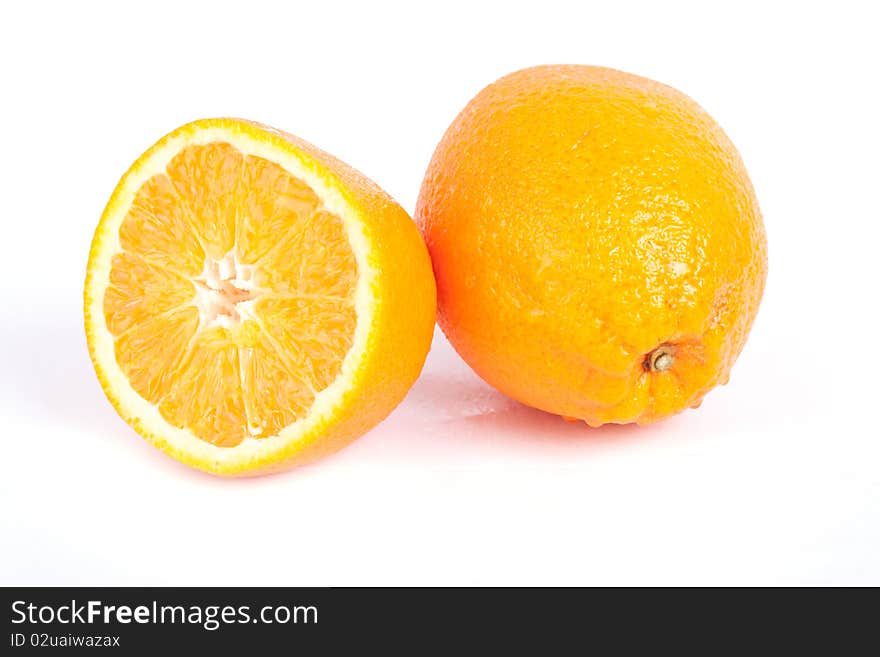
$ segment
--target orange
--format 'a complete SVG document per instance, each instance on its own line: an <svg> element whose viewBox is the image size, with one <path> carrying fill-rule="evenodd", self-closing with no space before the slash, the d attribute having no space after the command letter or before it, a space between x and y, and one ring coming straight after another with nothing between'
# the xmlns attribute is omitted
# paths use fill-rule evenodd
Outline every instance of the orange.
<svg viewBox="0 0 880 657"><path fill-rule="evenodd" d="M689 97L658 82L610 69L575 65L537 67L510 74L481 91L454 120L434 153L422 185L415 216L431 253L438 290L439 324L466 362L491 385L525 404L589 424L650 422L698 405L708 390L726 381L755 318L765 283L767 260L765 233L756 197L739 154L717 123Z"/></svg>
<svg viewBox="0 0 880 657"><path fill-rule="evenodd" d="M270 472L300 464L340 448L379 422L399 403L417 377L429 349L435 317L435 288L427 250L410 216L386 194L357 171L296 137L245 120L200 120L173 131L142 155L122 178L101 217L90 252L85 289L85 326L91 357L105 393L121 416L151 443L184 463L214 473L232 475Z"/></svg>

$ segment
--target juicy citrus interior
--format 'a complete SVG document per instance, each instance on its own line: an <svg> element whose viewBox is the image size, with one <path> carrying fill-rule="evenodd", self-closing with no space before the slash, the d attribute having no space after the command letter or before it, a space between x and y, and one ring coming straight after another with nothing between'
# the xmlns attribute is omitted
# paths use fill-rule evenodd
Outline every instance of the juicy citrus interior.
<svg viewBox="0 0 880 657"><path fill-rule="evenodd" d="M103 304L107 325L115 339L116 358L136 392L158 407L163 417L174 426L190 429L198 438L222 446L238 445L245 436L269 437L306 414L317 394L335 379L351 343L356 320L353 300L358 268L340 218L325 210L312 189L274 163L242 153L228 143L189 145L173 158L164 171L153 176L139 189L119 232L121 252L115 255Z"/></svg>

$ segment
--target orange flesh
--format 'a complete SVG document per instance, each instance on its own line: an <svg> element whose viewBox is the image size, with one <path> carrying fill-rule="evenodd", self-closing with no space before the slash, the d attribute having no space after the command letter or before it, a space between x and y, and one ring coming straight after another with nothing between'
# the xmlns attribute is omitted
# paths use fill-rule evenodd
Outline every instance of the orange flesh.
<svg viewBox="0 0 880 657"><path fill-rule="evenodd" d="M104 296L104 314L109 332L114 336L116 359L136 392L157 407L166 421L214 445L232 447L247 437L268 438L307 414L317 394L336 379L352 342L356 321L354 293L358 276L357 265L341 219L324 208L314 190L273 162L244 154L225 142L186 147L171 160L164 173L153 176L141 187L119 230L121 250L113 259L109 285Z"/></svg>

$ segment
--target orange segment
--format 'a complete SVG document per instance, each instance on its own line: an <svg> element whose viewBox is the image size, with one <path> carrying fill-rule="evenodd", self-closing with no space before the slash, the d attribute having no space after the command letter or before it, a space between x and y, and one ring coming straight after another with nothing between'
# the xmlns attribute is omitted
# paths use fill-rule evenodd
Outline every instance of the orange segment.
<svg viewBox="0 0 880 657"><path fill-rule="evenodd" d="M182 205L169 178L164 175L156 175L147 180L139 189L118 233L121 248L125 251L138 254L159 265L193 275L202 268L205 256L196 233L186 217L187 210Z"/></svg>
<svg viewBox="0 0 880 657"><path fill-rule="evenodd" d="M263 258L264 266L259 269L258 283L272 290L275 295L308 295L344 299L352 296L357 277L357 267L351 248L345 248L347 238L340 218L326 211L317 211L296 232L292 232L280 248L271 250Z"/></svg>
<svg viewBox="0 0 880 657"><path fill-rule="evenodd" d="M238 348L234 338L227 329L215 328L200 331L186 357L175 370L173 384L164 396L153 400L166 420L175 426L188 429L199 438L218 446L233 446L239 444L246 436L246 420L238 359Z"/></svg>
<svg viewBox="0 0 880 657"><path fill-rule="evenodd" d="M134 253L123 252L113 257L113 267L110 274L110 283L104 297L104 310L107 324L113 334L118 335L156 315L169 312L191 302L196 297L193 283L184 276L173 271L153 264Z"/></svg>
<svg viewBox="0 0 880 657"><path fill-rule="evenodd" d="M197 330L199 319L197 310L193 307L187 307L168 314L158 314L133 325L129 330L118 335L115 341L115 353L117 362L136 392L144 398L155 403L168 393L175 378L178 364L184 357Z"/></svg>
<svg viewBox="0 0 880 657"><path fill-rule="evenodd" d="M302 181L292 176L277 164L256 156L248 156L245 160L241 176L240 201L238 220L236 228L236 244L244 262L255 262L264 257L269 250L286 251L278 247L297 236L320 202L315 192Z"/></svg>
<svg viewBox="0 0 880 657"><path fill-rule="evenodd" d="M355 311L351 302L343 298L298 297L270 298L258 303L258 311L269 334L299 357L295 375L318 390L328 386L338 375L343 362L337 355L346 353L351 346L356 319Z"/></svg>
<svg viewBox="0 0 880 657"><path fill-rule="evenodd" d="M255 437L276 435L285 427L299 419L305 417L315 398L314 385L303 371L297 353L288 354L283 345L260 329L250 344L239 346L239 367L241 374L248 433Z"/></svg>
<svg viewBox="0 0 880 657"><path fill-rule="evenodd" d="M231 250L234 244L237 209L240 195L239 188L243 157L241 153L228 143L214 143L186 147L165 168L185 214L201 238L209 256L219 259Z"/></svg>

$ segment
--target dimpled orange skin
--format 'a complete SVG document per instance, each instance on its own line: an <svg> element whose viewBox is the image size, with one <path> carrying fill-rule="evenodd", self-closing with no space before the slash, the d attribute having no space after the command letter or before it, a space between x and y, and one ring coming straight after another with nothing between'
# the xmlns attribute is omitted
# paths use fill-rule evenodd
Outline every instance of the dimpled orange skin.
<svg viewBox="0 0 880 657"><path fill-rule="evenodd" d="M435 151L421 189L415 216L431 253L438 289L439 323L458 353L485 381L524 404L596 426L606 423L648 423L698 405L709 390L726 382L757 313L766 279L767 257L765 230L755 194L737 150L715 121L689 97L666 85L619 71L589 66L562 65L536 67L512 73L481 91L455 119Z"/></svg>

